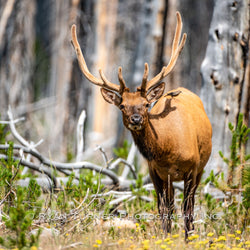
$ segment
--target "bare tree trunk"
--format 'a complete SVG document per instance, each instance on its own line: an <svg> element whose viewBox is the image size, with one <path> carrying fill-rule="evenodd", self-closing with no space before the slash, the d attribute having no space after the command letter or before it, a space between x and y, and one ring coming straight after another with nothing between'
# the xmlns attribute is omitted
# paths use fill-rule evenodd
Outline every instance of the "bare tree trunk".
<svg viewBox="0 0 250 250"><path fill-rule="evenodd" d="M49 112L47 112L47 118L49 129L48 141L49 147L48 149L53 152L57 152L61 155L66 155L67 151L67 137L69 125L69 98L68 94L70 87L73 61L72 58L72 48L70 42L70 31L71 25L75 22L79 3L79 0L75 1L55 1L53 5L55 15L52 24L52 35L51 68L50 75L49 94L56 97L56 101L54 106L50 108Z"/></svg>
<svg viewBox="0 0 250 250"><path fill-rule="evenodd" d="M35 32L34 27L34 20L36 4L34 0L28 1L30 0L16 1L13 0L9 1L1 1L0 4L0 108L0 113L7 113L8 105L15 106L21 103L29 103L32 95L30 83L33 70L34 60L34 55L33 51L34 47Z"/></svg>
<svg viewBox="0 0 250 250"><path fill-rule="evenodd" d="M201 67L202 81L201 97L205 105L205 108L212 123L213 129L213 150L210 162L206 169L207 176L213 168L216 173L220 170L226 173L226 169L218 153L220 149L228 157L231 143L231 134L228 128L228 122L236 123L239 112L243 112L246 118L249 116L249 108L247 108L247 101L249 104L249 76L246 75L249 67L248 49L249 43L249 1L244 0L238 1L216 0L211 24L209 32L209 40L205 57Z"/></svg>
<svg viewBox="0 0 250 250"><path fill-rule="evenodd" d="M101 67L106 74L108 78L113 80L113 82L117 82L116 72L114 72L115 78L112 79L113 62L114 62L114 49L115 29L117 13L117 0L102 0L96 2L95 10L96 20L96 51L93 72L98 72L99 67L100 69ZM116 131L116 125L117 113L114 108L104 101L100 93L100 89L93 85L93 94L92 101L94 106L93 113L93 130L94 136L92 141L95 145L100 143L100 141L107 140L115 136L112 131ZM98 73L95 74L100 77Z"/></svg>

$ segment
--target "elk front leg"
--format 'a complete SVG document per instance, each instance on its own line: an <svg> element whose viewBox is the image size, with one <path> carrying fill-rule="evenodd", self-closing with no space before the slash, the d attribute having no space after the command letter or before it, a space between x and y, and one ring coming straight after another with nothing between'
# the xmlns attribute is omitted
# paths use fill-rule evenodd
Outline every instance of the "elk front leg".
<svg viewBox="0 0 250 250"><path fill-rule="evenodd" d="M174 210L174 189L169 175L168 180L169 181L164 181L159 177L155 171L150 170L149 172L157 194L158 210L162 220L162 225L164 232L166 232L170 233L171 231L172 218L172 214Z"/></svg>

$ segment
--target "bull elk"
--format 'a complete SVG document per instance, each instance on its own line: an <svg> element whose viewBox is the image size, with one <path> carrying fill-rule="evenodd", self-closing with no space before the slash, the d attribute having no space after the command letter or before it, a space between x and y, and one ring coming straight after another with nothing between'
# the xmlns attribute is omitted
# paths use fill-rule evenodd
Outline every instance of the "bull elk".
<svg viewBox="0 0 250 250"><path fill-rule="evenodd" d="M89 71L84 58L79 44L77 38L75 25L72 26L72 43L75 49L81 71L90 82L101 87L101 93L106 102L116 105L121 110L125 127L131 131L134 140L140 152L147 160L149 168L149 173L157 193L158 209L162 219L163 227L164 231L170 232L171 228L171 216L174 209L174 191L172 183L176 181L180 181L184 180L184 193L183 210L184 216L185 238L187 239L189 231L193 229L194 196L205 166L209 158L211 151L211 142L212 130L210 122L204 110L203 105L199 97L185 88L179 88L164 94L165 83L161 82L172 70L185 43L186 39L186 33L181 37L182 24L181 15L177 12L177 23L172 48L171 57L168 65L163 67L160 73L148 81L148 74L149 68L146 62L141 85L137 88L136 92L131 92L126 85L122 75L122 68L118 67L118 73L119 85L109 82L101 69L99 70L100 78L93 76ZM155 103L149 112L149 108L154 101Z"/></svg>

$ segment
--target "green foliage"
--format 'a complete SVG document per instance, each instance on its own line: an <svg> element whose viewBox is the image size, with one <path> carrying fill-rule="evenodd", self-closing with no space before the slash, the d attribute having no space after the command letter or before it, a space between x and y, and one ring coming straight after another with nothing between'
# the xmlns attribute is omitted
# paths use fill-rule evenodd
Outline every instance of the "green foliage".
<svg viewBox="0 0 250 250"><path fill-rule="evenodd" d="M29 249L32 246L37 246L39 237L41 230L38 230L36 234L29 234L29 233L33 220L38 217L42 207L43 201L37 199L41 196L41 189L35 180L30 180L28 187L23 187L17 186L17 180L20 179L21 166L19 161L14 159L13 146L13 142L8 142L9 146L8 150L2 150L2 153L6 155L8 159L1 159L0 164L0 196L4 211L6 215L2 217L6 227L9 231L9 235L6 237L0 237L0 244L7 248ZM5 143L7 131L5 131L5 127L0 124L0 143Z"/></svg>
<svg viewBox="0 0 250 250"><path fill-rule="evenodd" d="M230 149L230 158L225 157L223 153L220 150L219 154L225 163L228 165L229 169L228 185L232 188L237 187L239 184L241 177L241 176L237 179L238 176L235 173L235 171L238 167L242 167L245 163L247 161L250 159L250 155L246 155L244 151L244 146L249 138L248 135L250 132L250 128L246 128L248 127L243 123L243 114L239 114L237 126L235 127L230 122L229 124L229 128L232 134L232 139Z"/></svg>
<svg viewBox="0 0 250 250"><path fill-rule="evenodd" d="M6 138L6 137L9 133L7 129L7 126L3 124L0 124L0 144L5 144ZM1 120L1 116L0 114L0 118Z"/></svg>
<svg viewBox="0 0 250 250"><path fill-rule="evenodd" d="M154 210L155 206L155 202L148 203L148 202L142 200L140 197L145 196L149 196L149 191L146 190L143 186L143 176L142 174L138 174L138 177L136 181L135 186L131 185L130 184L130 188L131 190L133 195L137 198L133 200L128 202L128 210L134 210L138 212L139 211L145 211L143 212Z"/></svg>
<svg viewBox="0 0 250 250"><path fill-rule="evenodd" d="M83 200L86 195L88 189L89 187L89 195L94 194L98 191L98 185L100 190L104 187L101 183L99 186L99 180L97 180L101 177L98 175L94 176L92 171L88 171L85 175L81 174L80 175L79 180L79 184L74 183L74 180L75 174L73 173L69 176L66 185L62 182L61 183L63 190L58 193L56 203L57 203L57 207L62 211L60 212L69 212L71 208L75 208L76 205Z"/></svg>
<svg viewBox="0 0 250 250"><path fill-rule="evenodd" d="M96 176L94 176L93 171L88 171L88 174L83 175L82 173L80 176L79 183L79 187L80 191L81 189L86 191L89 187L90 189L90 193L96 194L96 193L98 190L98 185L100 191L104 186L101 184L99 187L99 182L101 177L98 173Z"/></svg>
<svg viewBox="0 0 250 250"><path fill-rule="evenodd" d="M211 182L218 188L223 191L228 198L224 202L223 207L221 202L219 203L213 199L209 194L205 196L208 212L216 211L220 211L221 214L220 219L221 220L220 224L212 224L217 234L221 234L225 227L234 228L238 226L242 231L249 223L249 213L248 211L250 207L250 167L247 167L250 155L246 155L244 146L247 141L250 130L247 126L243 124L243 116L241 113L238 118L238 122L236 127L229 122L229 128L232 134L232 139L230 149L230 156L228 159L220 150L219 154L228 167L228 178L227 183L224 179L224 174L223 172L215 176L213 170L205 181L205 184ZM241 195L243 198L243 202L240 202Z"/></svg>
<svg viewBox="0 0 250 250"><path fill-rule="evenodd" d="M128 156L129 150L131 146L128 142L129 141L125 140L122 147L118 148L114 148L113 151L114 153L117 157L126 159Z"/></svg>
<svg viewBox="0 0 250 250"><path fill-rule="evenodd" d="M213 195L211 195L207 193L206 195L205 193L205 197L206 205L208 209L208 213L212 213L215 209L217 207L217 203L216 200L211 196Z"/></svg>
<svg viewBox="0 0 250 250"><path fill-rule="evenodd" d="M41 193L40 187L35 180L31 180L28 187L22 187L18 186L16 189L16 197L12 205L9 210L8 216L3 218L6 228L10 230L10 235L6 239L0 238L0 243L4 246L10 248L16 247L19 249L27 249L33 246L37 246L39 238L41 232L40 228L35 234L28 234L30 230L33 220L37 218L41 210L43 202L42 200L39 200Z"/></svg>
<svg viewBox="0 0 250 250"><path fill-rule="evenodd" d="M247 167L243 170L243 183L244 187L243 196L243 203L244 207L248 210L250 209L250 168L249 166Z"/></svg>
<svg viewBox="0 0 250 250"><path fill-rule="evenodd" d="M4 151L7 156L7 160L1 159L0 164L0 198L3 199L5 198L7 203L12 204L15 198L14 192L15 188L15 184L16 180L20 177L19 170L19 161L15 161L13 157L13 142L9 142L9 146L8 150ZM9 206L4 206L4 211L9 208L7 207Z"/></svg>
<svg viewBox="0 0 250 250"><path fill-rule="evenodd" d="M215 177L213 170L212 169L209 175L205 181L204 183L207 184L209 182L215 183L216 180Z"/></svg>
<svg viewBox="0 0 250 250"><path fill-rule="evenodd" d="M243 174L243 185L247 185L250 184L250 166L249 166L245 168Z"/></svg>
<svg viewBox="0 0 250 250"><path fill-rule="evenodd" d="M214 171L212 169L209 175L204 182L206 185L209 182L213 183L213 185L217 188L218 188L224 192L225 194L226 192L228 188L228 187L224 179L224 173L222 172L216 175L214 175Z"/></svg>
<svg viewBox="0 0 250 250"><path fill-rule="evenodd" d="M229 128L232 133L232 140L230 149L231 151L230 158L225 158L222 152L220 152L220 155L228 166L229 167L229 171L228 184L230 188L239 188L243 187L244 191L243 192L243 204L247 210L250 208L250 168L246 167L248 162L250 158L250 153L249 155L245 154L244 146L249 138L248 135L250 133L250 129L243 122L243 114L239 114L237 126L235 127L229 122ZM240 176L236 173L240 173Z"/></svg>
<svg viewBox="0 0 250 250"><path fill-rule="evenodd" d="M19 168L19 161L15 161L13 157L13 142L9 142L9 147L6 151L6 153L7 159L1 159L1 163L0 168L1 168L0 179L0 185L6 184L7 182L10 186L18 172ZM14 173L15 169L17 171Z"/></svg>
<svg viewBox="0 0 250 250"><path fill-rule="evenodd" d="M131 189L133 195L138 196L138 197L143 195L147 195L150 193L144 188L143 187L143 176L142 174L138 174L138 177L136 181L135 187L132 186L134 185L130 185L130 189Z"/></svg>

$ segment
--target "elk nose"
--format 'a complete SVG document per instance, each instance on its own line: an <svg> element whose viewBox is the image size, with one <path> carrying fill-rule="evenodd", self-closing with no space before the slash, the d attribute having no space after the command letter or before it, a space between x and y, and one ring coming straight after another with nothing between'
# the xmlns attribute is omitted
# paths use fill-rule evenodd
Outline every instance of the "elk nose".
<svg viewBox="0 0 250 250"><path fill-rule="evenodd" d="M142 121L142 116L141 116L138 114L134 114L130 117L131 123L136 125L141 123Z"/></svg>

